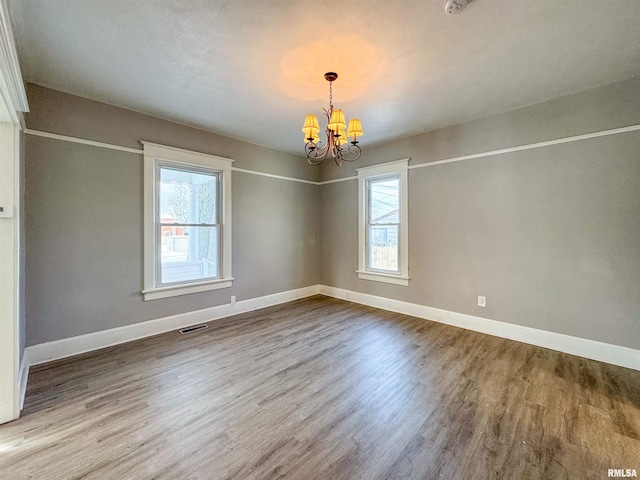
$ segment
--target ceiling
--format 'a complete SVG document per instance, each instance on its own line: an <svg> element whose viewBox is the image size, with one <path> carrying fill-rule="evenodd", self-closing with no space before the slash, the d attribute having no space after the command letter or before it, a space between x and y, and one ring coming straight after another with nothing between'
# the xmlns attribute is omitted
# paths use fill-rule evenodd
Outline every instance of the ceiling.
<svg viewBox="0 0 640 480"><path fill-rule="evenodd" d="M24 80L117 106L136 110L285 151L303 154L302 123L307 113L322 115L322 107L328 107L328 84L322 76L327 71L339 72L333 94L335 107L343 109L347 118L360 117L365 131L361 145L371 145L510 110L640 74L640 0L473 0L461 14L449 16L444 13L443 0L324 0L313 2L302 0L152 0L10 0Z"/></svg>

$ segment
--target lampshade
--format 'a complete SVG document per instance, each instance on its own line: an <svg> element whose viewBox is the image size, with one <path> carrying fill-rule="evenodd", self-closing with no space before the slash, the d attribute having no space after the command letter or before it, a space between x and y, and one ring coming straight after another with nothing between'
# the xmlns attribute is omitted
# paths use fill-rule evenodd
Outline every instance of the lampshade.
<svg viewBox="0 0 640 480"><path fill-rule="evenodd" d="M345 129L347 125L346 124L343 112L339 109L333 110L328 126L328 128L335 132L341 129Z"/></svg>
<svg viewBox="0 0 640 480"><path fill-rule="evenodd" d="M316 115L310 114L306 116L304 124L302 130L308 138L314 135L308 135L309 132L315 134L320 131L318 120Z"/></svg>
<svg viewBox="0 0 640 480"><path fill-rule="evenodd" d="M353 136L353 140L356 141L356 137L358 136L362 136L363 132L361 124L360 119L355 118L350 120L349 125L347 131L347 136Z"/></svg>

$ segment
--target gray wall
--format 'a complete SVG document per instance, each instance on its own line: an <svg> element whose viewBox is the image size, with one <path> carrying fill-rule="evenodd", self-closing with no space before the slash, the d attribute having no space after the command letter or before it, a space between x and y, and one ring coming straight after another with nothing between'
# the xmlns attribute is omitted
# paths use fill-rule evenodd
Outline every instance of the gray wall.
<svg viewBox="0 0 640 480"><path fill-rule="evenodd" d="M357 185L353 179L320 187L234 172L233 198L235 283L232 289L147 302L142 302L142 161L139 155L26 135L27 344L29 345L221 304L236 294L240 300L319 283L640 349L640 173L640 133L628 133L501 155L409 170L410 287L402 287L357 279ZM338 168L327 162L318 172L299 157L31 85L28 90L32 112L26 119L29 128L137 148L139 139L235 158L234 166L311 180L353 176L356 168L411 156L410 165L640 123L640 77L508 113L366 148L361 161ZM487 295L487 308L476 307L477 295Z"/></svg>
<svg viewBox="0 0 640 480"><path fill-rule="evenodd" d="M409 288L357 279L357 263L357 180L352 180L320 186L320 283L327 285L629 347L640 348L640 133L634 132L477 159L409 170ZM368 148L358 162L338 168L327 163L320 174L323 180L355 175L354 168L409 157L410 165L640 123L640 77L508 113ZM487 308L476 307L478 294L487 296Z"/></svg>
<svg viewBox="0 0 640 480"><path fill-rule="evenodd" d="M233 288L144 302L140 293L142 286L142 155L28 135L26 139L26 289L27 346L227 303L232 294L240 300L318 284L318 186L233 172ZM234 166L298 178L317 179L318 170L308 167L302 158L29 84L28 91L31 112L27 117L28 128L136 148L140 148L139 139L234 158Z"/></svg>

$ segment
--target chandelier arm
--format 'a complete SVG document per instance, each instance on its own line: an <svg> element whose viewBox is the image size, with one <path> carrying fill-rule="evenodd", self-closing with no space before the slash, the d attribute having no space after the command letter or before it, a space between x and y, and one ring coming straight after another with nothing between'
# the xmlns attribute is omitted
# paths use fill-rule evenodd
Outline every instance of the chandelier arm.
<svg viewBox="0 0 640 480"><path fill-rule="evenodd" d="M321 147L319 147L313 142L307 141L305 145L305 150L307 161L310 165L318 165L323 162L326 158L330 149L328 143Z"/></svg>
<svg viewBox="0 0 640 480"><path fill-rule="evenodd" d="M314 166L320 165L325 159L326 158L322 158L316 161L317 160L312 160L311 158L307 157L307 161L309 165Z"/></svg>
<svg viewBox="0 0 640 480"><path fill-rule="evenodd" d="M354 156L350 158L346 157L343 155L341 155L343 161L352 162L357 160L360 158L362 151L360 147L355 143L353 142L352 141L347 150L348 153Z"/></svg>

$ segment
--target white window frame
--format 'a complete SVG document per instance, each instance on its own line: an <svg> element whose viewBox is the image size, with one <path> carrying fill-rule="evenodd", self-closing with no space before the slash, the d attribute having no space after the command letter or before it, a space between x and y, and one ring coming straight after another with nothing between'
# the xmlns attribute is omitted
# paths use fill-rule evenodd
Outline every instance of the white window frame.
<svg viewBox="0 0 640 480"><path fill-rule="evenodd" d="M232 160L225 158L147 142L143 141L144 169L144 288L142 292L146 301L231 287L233 281L231 260L232 262L231 187ZM201 168L205 167L220 171L221 201L220 211L221 245L221 277L197 282L161 286L157 284L159 261L157 257L157 235L156 222L158 221L157 198L159 191L158 165L165 165L169 163L178 166Z"/></svg>
<svg viewBox="0 0 640 480"><path fill-rule="evenodd" d="M373 166L356 169L358 176L358 227L359 237L358 268L357 273L359 279L382 282L404 286L408 286L410 278L408 272L408 158ZM366 255L367 245L368 191L367 184L368 180L379 178L389 177L391 175L398 175L400 181L399 210L400 225L398 234L399 238L398 244L399 252L399 272L384 272L368 268Z"/></svg>

